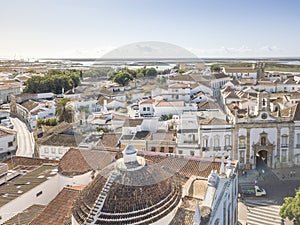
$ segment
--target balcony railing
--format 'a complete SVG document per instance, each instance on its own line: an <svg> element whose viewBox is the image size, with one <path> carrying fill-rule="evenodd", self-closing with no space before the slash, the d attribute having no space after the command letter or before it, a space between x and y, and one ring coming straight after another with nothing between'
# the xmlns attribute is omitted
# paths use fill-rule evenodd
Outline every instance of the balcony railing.
<svg viewBox="0 0 300 225"><path fill-rule="evenodd" d="M209 151L209 147L202 147L202 151Z"/></svg>
<svg viewBox="0 0 300 225"><path fill-rule="evenodd" d="M221 149L221 147L219 146L213 147L213 150L216 151L220 151Z"/></svg>
<svg viewBox="0 0 300 225"><path fill-rule="evenodd" d="M232 146L230 145L228 145L223 147L225 148L223 149L228 150L232 150Z"/></svg>
<svg viewBox="0 0 300 225"><path fill-rule="evenodd" d="M300 148L300 144L296 144L296 148Z"/></svg>
<svg viewBox="0 0 300 225"><path fill-rule="evenodd" d="M281 148L287 148L288 146L288 144L281 144Z"/></svg>
<svg viewBox="0 0 300 225"><path fill-rule="evenodd" d="M239 145L239 149L246 149L246 145Z"/></svg>

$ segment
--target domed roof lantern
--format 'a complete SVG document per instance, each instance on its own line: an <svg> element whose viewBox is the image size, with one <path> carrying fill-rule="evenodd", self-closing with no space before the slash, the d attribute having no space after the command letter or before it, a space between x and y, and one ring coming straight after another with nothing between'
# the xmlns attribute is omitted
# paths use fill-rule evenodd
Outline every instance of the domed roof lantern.
<svg viewBox="0 0 300 225"><path fill-rule="evenodd" d="M129 144L128 144L125 149L124 149L122 153L123 153L124 162L127 163L136 162L137 160L137 150L133 145Z"/></svg>

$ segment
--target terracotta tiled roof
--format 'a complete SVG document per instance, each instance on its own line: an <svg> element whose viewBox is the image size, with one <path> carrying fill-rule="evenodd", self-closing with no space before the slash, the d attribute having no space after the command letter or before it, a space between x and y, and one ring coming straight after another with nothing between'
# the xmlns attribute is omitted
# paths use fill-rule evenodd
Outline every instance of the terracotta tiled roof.
<svg viewBox="0 0 300 225"><path fill-rule="evenodd" d="M163 100L159 101L156 103L155 104L156 107L184 107L184 101L170 101Z"/></svg>
<svg viewBox="0 0 300 225"><path fill-rule="evenodd" d="M183 83L177 83L169 85L169 88L189 88L191 87L187 84Z"/></svg>
<svg viewBox="0 0 300 225"><path fill-rule="evenodd" d="M191 81L195 82L195 80L192 76L188 75L178 75L174 77L169 78L171 79L169 80L180 81Z"/></svg>
<svg viewBox="0 0 300 225"><path fill-rule="evenodd" d="M58 163L58 161L57 160L43 159L39 158L35 158L19 156L14 156L10 158L3 161L3 163L9 164L8 165L8 169L12 169L18 166L39 166L45 163Z"/></svg>
<svg viewBox="0 0 300 225"><path fill-rule="evenodd" d="M60 161L58 169L59 173L66 176L71 176L80 175L90 171L94 169L101 169L103 168L113 161L115 154L110 153L105 151L89 150L70 149L62 158Z"/></svg>
<svg viewBox="0 0 300 225"><path fill-rule="evenodd" d="M282 83L287 84L293 84L294 85L298 83L298 81L297 83L294 79L290 78L288 79L287 79Z"/></svg>
<svg viewBox="0 0 300 225"><path fill-rule="evenodd" d="M213 118L201 120L200 123L204 125L226 125L229 123L225 121L227 120L223 120L218 118L213 117Z"/></svg>
<svg viewBox="0 0 300 225"><path fill-rule="evenodd" d="M52 129L47 130L46 135L57 134L58 134L67 130L71 128L73 125L69 123L65 122L62 122L57 125L53 127L50 128Z"/></svg>
<svg viewBox="0 0 300 225"><path fill-rule="evenodd" d="M110 134L106 133L108 134L103 134L103 135L98 144L98 146L104 147L102 148L105 150L118 150L117 143L118 145L119 138L116 134L112 133L111 134L109 133Z"/></svg>
<svg viewBox="0 0 300 225"><path fill-rule="evenodd" d="M73 147L77 147L80 142L81 142L82 138L83 137L78 136L77 138L75 135L61 134L53 134L53 135L46 137L48 138L43 139L38 142L40 145L57 146Z"/></svg>
<svg viewBox="0 0 300 225"><path fill-rule="evenodd" d="M298 103L290 107L286 108L281 111L281 116L287 117L291 116L290 115L291 112L294 121L300 121L300 104Z"/></svg>
<svg viewBox="0 0 300 225"><path fill-rule="evenodd" d="M16 135L17 133L17 132L11 129L1 126L0 127L0 138L3 137L9 136L12 135Z"/></svg>
<svg viewBox="0 0 300 225"><path fill-rule="evenodd" d="M153 99L147 99L145 100L144 100L139 103L140 105L145 104L151 104L155 102L155 100Z"/></svg>
<svg viewBox="0 0 300 225"><path fill-rule="evenodd" d="M126 119L124 125L123 123L123 127L135 127L142 124L143 120L144 119Z"/></svg>
<svg viewBox="0 0 300 225"><path fill-rule="evenodd" d="M71 212L72 205L75 200L78 196L80 191L69 188L64 188L47 206L38 217L37 217L28 225L60 225L64 224L64 222L66 218Z"/></svg>
<svg viewBox="0 0 300 225"><path fill-rule="evenodd" d="M206 100L206 101L201 102L197 104L198 108L203 109L218 109L220 108L218 104L218 103Z"/></svg>
<svg viewBox="0 0 300 225"><path fill-rule="evenodd" d="M4 225L9 225L24 224L28 224L37 217L46 206L42 205L32 205L24 210L23 212L19 213L15 216L10 219L3 224Z"/></svg>
<svg viewBox="0 0 300 225"><path fill-rule="evenodd" d="M31 100L29 100L25 102L21 104L21 105L29 111L33 110L33 109L39 105L39 103Z"/></svg>
<svg viewBox="0 0 300 225"><path fill-rule="evenodd" d="M223 73L219 73L217 74L213 74L211 75L217 79L225 78L229 78L229 76Z"/></svg>

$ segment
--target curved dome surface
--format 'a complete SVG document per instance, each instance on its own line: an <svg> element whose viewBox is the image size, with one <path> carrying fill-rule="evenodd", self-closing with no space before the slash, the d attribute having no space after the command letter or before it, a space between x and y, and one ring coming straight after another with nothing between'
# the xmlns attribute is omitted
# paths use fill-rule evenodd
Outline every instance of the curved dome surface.
<svg viewBox="0 0 300 225"><path fill-rule="evenodd" d="M179 46L172 44L164 42L152 41L148 41L146 42L138 42L126 45L113 50L103 56L102 58L108 58L131 59L142 59L140 58L149 59L173 59L180 58L197 59L198 57L194 54L187 50Z"/></svg>
<svg viewBox="0 0 300 225"><path fill-rule="evenodd" d="M73 216L79 224L87 224L91 223L100 224L149 224L159 220L169 214L179 203L181 195L181 189L180 185L173 181L170 178L162 181L156 182L157 177L161 172L145 165L139 169L127 171L119 170L116 168L109 171L110 175L106 177L100 174L82 192L73 207ZM141 185L148 182L148 184L150 179L152 185Z"/></svg>

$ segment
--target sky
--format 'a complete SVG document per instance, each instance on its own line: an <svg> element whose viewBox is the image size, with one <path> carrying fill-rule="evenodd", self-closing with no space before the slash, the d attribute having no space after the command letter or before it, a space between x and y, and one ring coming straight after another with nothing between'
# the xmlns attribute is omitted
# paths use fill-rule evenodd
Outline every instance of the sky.
<svg viewBox="0 0 300 225"><path fill-rule="evenodd" d="M300 31L299 27L300 17L300 1L295 0L199 0L81 0L0 0L1 9L0 14L0 58L87 57L100 57L112 50L122 46L136 42L153 41L159 41L174 44L184 48L200 57L287 57L300 56Z"/></svg>

